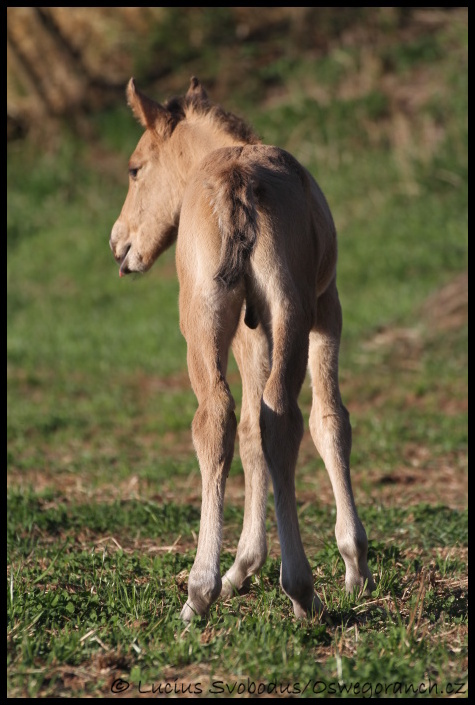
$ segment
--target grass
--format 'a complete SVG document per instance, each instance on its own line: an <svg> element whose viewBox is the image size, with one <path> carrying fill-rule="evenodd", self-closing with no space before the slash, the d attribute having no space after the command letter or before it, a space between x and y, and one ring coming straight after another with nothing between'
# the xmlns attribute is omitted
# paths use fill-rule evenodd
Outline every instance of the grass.
<svg viewBox="0 0 475 705"><path fill-rule="evenodd" d="M343 564L334 541L335 512L329 481L306 430L300 454L297 484L302 535L318 589L333 625L295 621L288 601L278 588L279 548L271 495L268 508L269 559L245 595L214 605L208 618L186 627L178 620L199 532L200 478L189 430L196 406L187 378L185 345L178 328L177 286L171 250L144 276L119 280L108 246L109 232L125 197L127 158L141 133L124 105L89 118L95 139L86 143L65 130L54 153L19 141L8 146L8 315L7 664L9 697L98 697L118 695L357 697L467 696L467 335L464 272L467 266L467 122L466 27L458 14L449 20L427 34L400 37L393 26L382 27L370 49L340 40L317 63L311 53L293 48L279 60L265 60L266 43L246 43L246 62L256 61L257 69L225 105L245 114L267 140L288 148L316 175L332 207L340 236L339 285L344 315L340 378L353 426L352 477L358 508L370 538L370 565L379 585L365 602L345 594ZM237 452L228 481L222 571L231 565L242 523L243 480ZM182 73L215 76L228 60L215 51L195 52L196 70ZM239 379L233 362L228 377L240 411ZM308 418L311 394L306 383L301 394L302 413ZM187 61L186 48L177 45L178 60Z"/></svg>
<svg viewBox="0 0 475 705"><path fill-rule="evenodd" d="M467 516L445 507L394 508L383 511L365 511L365 520L375 527L370 561L381 577L373 600L362 604L343 594L341 562L330 537L332 524L328 510L309 509L303 524L305 537L310 528L319 527L311 559L317 583L335 626L297 623L278 588L279 560L270 559L245 599L238 597L213 608L210 617L184 630L177 616L185 597L185 576L193 562L193 550L170 549L185 526L190 533L198 529L199 517L196 508L134 501L65 505L63 495L50 492L41 497L16 493L11 499L11 512L18 517L11 542L17 560L11 565L8 604L11 621L9 661L15 652L18 670L11 681L29 694L106 693L120 677L134 691L156 687L158 682L190 686L217 695L220 689L253 682L295 689L311 682L308 691L357 682L373 688L395 682L417 686L431 678L440 692L450 682L465 683L466 673L457 670L458 654L463 648L466 619L466 596L458 578L466 569L465 537ZM425 528L442 515L446 530L428 535ZM241 518L241 511L226 512L228 523ZM222 565L230 564L233 556L225 550ZM446 650L446 635L451 632L451 651Z"/></svg>

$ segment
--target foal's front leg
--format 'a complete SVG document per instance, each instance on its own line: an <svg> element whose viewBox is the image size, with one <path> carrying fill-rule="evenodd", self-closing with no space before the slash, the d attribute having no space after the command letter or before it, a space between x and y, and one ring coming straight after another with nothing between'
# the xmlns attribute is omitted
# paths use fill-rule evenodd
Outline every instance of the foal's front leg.
<svg viewBox="0 0 475 705"><path fill-rule="evenodd" d="M220 574L220 555L222 539L223 505L226 480L233 455L236 424L233 399L224 380L216 379L215 384L208 389L208 394L202 398L192 424L193 440L199 460L202 478L202 498L201 519L197 551L194 563L189 576L188 589L188 599L181 613L182 620L189 622L195 615L205 615L213 602L218 598L222 586Z"/></svg>
<svg viewBox="0 0 475 705"><path fill-rule="evenodd" d="M349 414L342 403L338 381L338 357L342 322L340 302L334 281L318 301L317 318L317 325L310 334L309 357L309 367L312 379L313 401L309 422L312 438L324 462L331 481L336 503L337 517L335 532L338 547L346 567L345 583L347 592L357 591L368 596L375 588L375 583L367 562L368 541L365 530L357 512L350 479L350 456L352 436Z"/></svg>
<svg viewBox="0 0 475 705"><path fill-rule="evenodd" d="M269 375L270 366L268 341L261 326L251 330L241 321L232 345L235 358L241 375L243 392L240 423L238 428L240 453L245 479L245 498L243 526L234 563L223 577L222 597L227 598L232 596L249 582L251 576L257 573L267 558L266 515L268 488L268 471L263 452L259 420L262 394Z"/></svg>
<svg viewBox="0 0 475 705"><path fill-rule="evenodd" d="M201 520L196 557L189 576L187 601L181 612L182 619L188 623L196 615L206 615L210 606L218 597L221 591L220 558L222 539L223 509L225 485L233 456L237 424L234 411L235 404L225 378L229 345L237 323L239 312L238 303L234 312L229 306L227 319L219 318L218 314L212 315L204 308L201 316L198 307L193 308L193 315L183 327L188 346L188 369L191 383L199 404L192 425L193 442L198 456L202 479L202 497Z"/></svg>

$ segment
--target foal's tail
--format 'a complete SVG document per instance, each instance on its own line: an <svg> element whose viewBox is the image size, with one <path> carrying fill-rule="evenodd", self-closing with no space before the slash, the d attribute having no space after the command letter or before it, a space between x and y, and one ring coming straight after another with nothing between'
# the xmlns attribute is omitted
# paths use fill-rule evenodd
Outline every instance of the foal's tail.
<svg viewBox="0 0 475 705"><path fill-rule="evenodd" d="M218 218L219 227L222 239L220 261L215 279L229 288L236 284L244 275L247 261L251 254L256 241L258 230L258 218L251 174L243 165L235 163L227 168L213 194L213 205Z"/></svg>

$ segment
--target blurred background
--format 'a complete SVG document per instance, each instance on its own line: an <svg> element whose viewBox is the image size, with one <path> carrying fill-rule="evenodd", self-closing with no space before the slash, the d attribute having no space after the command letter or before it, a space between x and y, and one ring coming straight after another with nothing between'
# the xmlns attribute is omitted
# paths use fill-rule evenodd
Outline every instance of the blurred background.
<svg viewBox="0 0 475 705"><path fill-rule="evenodd" d="M125 85L132 74L141 90L159 101L186 91L191 75L198 75L213 100L250 121L265 141L288 149L314 174L331 205L340 239L338 283L344 310L341 374L343 395L353 417L355 477L379 478L381 492L400 483L465 504L467 379L467 89L468 8L131 8L64 8L12 7L7 9L7 133L8 421L9 481L19 485L77 487L130 482L131 469L143 492L158 477L198 475L189 430L195 407L187 379L185 345L178 328L177 291L173 247L146 276L120 279L107 243L127 192L127 160L142 132L125 103ZM304 471L315 467L315 453L306 434L301 452ZM240 391L234 366L229 377L239 405ZM303 411L308 415L309 385L302 392Z"/></svg>

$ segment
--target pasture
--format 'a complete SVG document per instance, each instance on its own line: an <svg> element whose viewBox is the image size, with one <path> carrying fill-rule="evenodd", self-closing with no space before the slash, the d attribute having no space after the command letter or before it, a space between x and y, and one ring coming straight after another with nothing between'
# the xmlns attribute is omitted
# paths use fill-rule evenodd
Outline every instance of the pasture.
<svg viewBox="0 0 475 705"><path fill-rule="evenodd" d="M278 588L279 548L271 490L267 514L269 558L246 594L215 603L208 618L184 626L179 618L196 549L202 485L189 429L196 407L186 368L186 347L178 326L178 287L172 248L145 275L120 278L107 241L127 191L127 161L141 132L124 103L89 117L89 140L65 128L49 151L22 140L8 144L7 356L7 672L9 697L295 696L466 697L468 689L467 384L467 32L463 13L418 34L374 46L336 44L320 61L305 54L274 66L280 89L261 97L244 84L222 103L248 120L265 140L291 151L317 178L331 206L339 236L338 286L344 312L339 385L353 425L352 480L358 510L369 537L368 563L378 585L371 597L358 601L344 593L344 566L334 541L335 508L329 480L307 430L312 395L307 381L299 398L306 425L296 475L299 521L317 592L328 610L333 625L295 618L289 601ZM231 566L242 524L244 486L237 445L225 497L222 573ZM211 56L206 64L181 67L180 91L192 74L214 77ZM241 392L236 364L231 359L229 379L239 418ZM260 74L261 82L276 80L269 67ZM155 86L147 92L164 99Z"/></svg>

